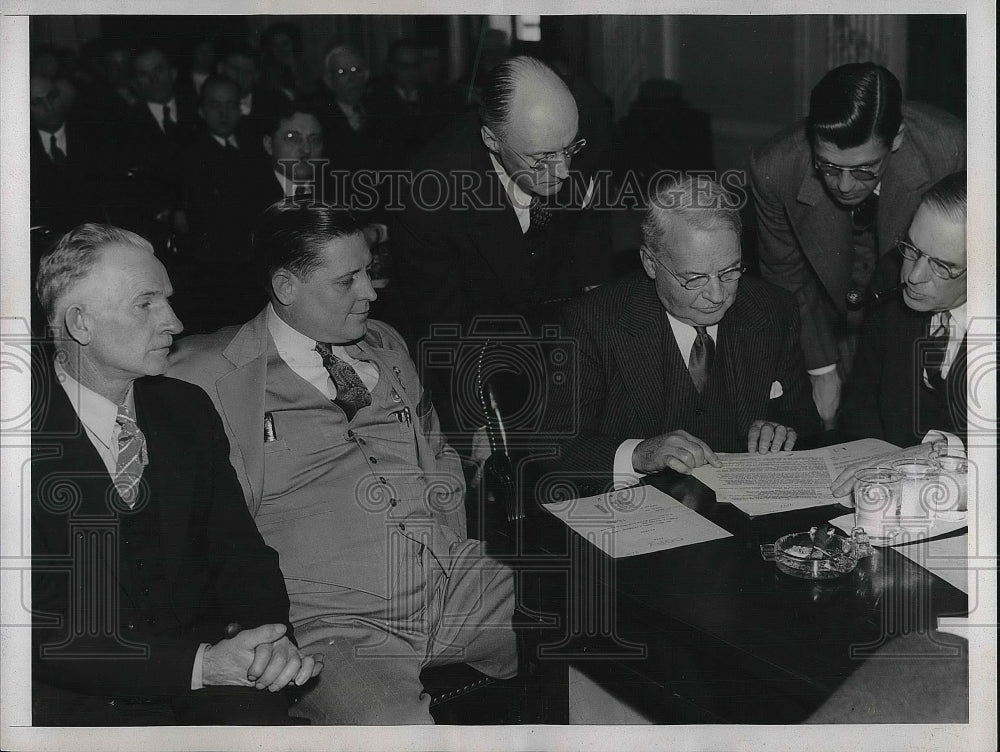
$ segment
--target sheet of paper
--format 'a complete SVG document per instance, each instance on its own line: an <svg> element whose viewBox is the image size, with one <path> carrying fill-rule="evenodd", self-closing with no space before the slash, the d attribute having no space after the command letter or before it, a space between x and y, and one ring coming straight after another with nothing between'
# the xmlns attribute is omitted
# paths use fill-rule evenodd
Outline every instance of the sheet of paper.
<svg viewBox="0 0 1000 752"><path fill-rule="evenodd" d="M880 440L866 439L813 450L768 454L724 453L718 455L723 467L717 468L707 465L696 469L692 474L715 491L718 501L731 503L749 516L756 516L836 503L830 487L831 482L842 469L856 462L870 461L900 450L896 446Z"/></svg>
<svg viewBox="0 0 1000 752"><path fill-rule="evenodd" d="M663 492L651 486L636 486L597 496L570 500L566 502L544 505L547 510L600 549L614 558L623 558L656 551L681 547L727 537L731 534Z"/></svg>

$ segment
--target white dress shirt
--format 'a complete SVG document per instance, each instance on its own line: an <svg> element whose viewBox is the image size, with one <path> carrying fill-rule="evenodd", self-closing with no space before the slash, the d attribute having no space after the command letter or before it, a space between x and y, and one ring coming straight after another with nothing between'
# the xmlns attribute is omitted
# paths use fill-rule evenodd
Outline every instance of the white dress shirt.
<svg viewBox="0 0 1000 752"><path fill-rule="evenodd" d="M117 422L118 406L103 396L81 384L67 373L57 361L55 367L57 378L68 397L72 407L83 425L88 438L100 456L110 476L114 478L117 470L118 442L120 427ZM204 653L209 643L201 643L198 648L192 667L191 682L191 689L195 690L203 688L202 673ZM124 403L135 414L133 389L129 387Z"/></svg>
<svg viewBox="0 0 1000 752"><path fill-rule="evenodd" d="M178 113L176 104L176 100L172 98L167 102L162 104L147 101L146 104L155 119L161 130L165 133L164 120L164 107L169 107L172 121L176 124L178 123Z"/></svg>
<svg viewBox="0 0 1000 752"><path fill-rule="evenodd" d="M527 233L530 226L530 206L531 196L522 190L508 174L491 152L490 159L514 210L521 228L522 233Z"/></svg>
<svg viewBox="0 0 1000 752"><path fill-rule="evenodd" d="M968 325L966 317L966 304L964 303L950 310L949 339L941 371L942 378L946 378L956 357L961 344L965 337ZM940 324L941 313L936 313L932 318L931 331L935 330Z"/></svg>
<svg viewBox="0 0 1000 752"><path fill-rule="evenodd" d="M212 138L221 146L225 148L230 145L238 149L239 147L238 143L236 140L235 136L231 135L227 138L222 137L215 134L211 134Z"/></svg>
<svg viewBox="0 0 1000 752"><path fill-rule="evenodd" d="M48 156L52 158L51 143L51 139L54 134L56 140L56 146L62 151L64 155L68 155L66 136L66 129L65 124L54 133L42 130L38 130L44 148Z"/></svg>
<svg viewBox="0 0 1000 752"><path fill-rule="evenodd" d="M615 454L613 466L613 488L621 488L636 484L645 474L637 472L632 465L632 456L635 449L644 439L627 439L620 444ZM685 360L685 364L689 366L690 353L697 336L697 330L693 326L679 320L667 313L668 321L676 343ZM718 341L718 324L705 327L714 343ZM633 364L640 368L642 364Z"/></svg>
<svg viewBox="0 0 1000 752"><path fill-rule="evenodd" d="M316 388L331 400L336 399L337 391L319 353L315 351L316 341L298 332L277 315L272 304L269 303L267 317L268 329L279 355L292 371ZM351 365L367 389L372 392L379 381L379 372L376 363L356 359L349 355L343 346L332 345L331 350L333 355Z"/></svg>

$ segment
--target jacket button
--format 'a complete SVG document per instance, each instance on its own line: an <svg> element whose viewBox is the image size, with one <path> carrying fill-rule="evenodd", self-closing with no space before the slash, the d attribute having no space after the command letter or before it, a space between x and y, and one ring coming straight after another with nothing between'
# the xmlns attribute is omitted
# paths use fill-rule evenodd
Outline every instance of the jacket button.
<svg viewBox="0 0 1000 752"><path fill-rule="evenodd" d="M353 440L354 438L354 434L353 430L348 430L346 434L346 438L349 440Z"/></svg>
<svg viewBox="0 0 1000 752"><path fill-rule="evenodd" d="M150 594L150 588L146 587L142 588L141 593L142 595L147 596Z"/></svg>
<svg viewBox="0 0 1000 752"><path fill-rule="evenodd" d="M401 523L403 522L399 523L399 527L401 530L405 530L405 523Z"/></svg>
<svg viewBox="0 0 1000 752"><path fill-rule="evenodd" d="M378 460L376 457L372 456L369 459L372 464L377 464Z"/></svg>
<svg viewBox="0 0 1000 752"><path fill-rule="evenodd" d="M379 482L382 484L386 484L386 478L382 476L379 477Z"/></svg>
<svg viewBox="0 0 1000 752"><path fill-rule="evenodd" d="M141 570L144 566L144 562L141 560L136 560L135 564L136 568L137 569Z"/></svg>
<svg viewBox="0 0 1000 752"><path fill-rule="evenodd" d="M390 505L393 507L397 506L397 500L393 498L393 499L390 500Z"/></svg>
<svg viewBox="0 0 1000 752"><path fill-rule="evenodd" d="M156 624L156 620L154 617L150 617L146 619L146 623L151 626L155 625Z"/></svg>
<svg viewBox="0 0 1000 752"><path fill-rule="evenodd" d="M135 626L133 622L130 622L126 624L126 629L130 631L134 631L135 630Z"/></svg>

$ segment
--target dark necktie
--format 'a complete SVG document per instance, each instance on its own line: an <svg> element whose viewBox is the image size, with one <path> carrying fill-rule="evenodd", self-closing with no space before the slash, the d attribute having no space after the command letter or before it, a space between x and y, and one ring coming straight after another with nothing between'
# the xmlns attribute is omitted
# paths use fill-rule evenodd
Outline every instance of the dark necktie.
<svg viewBox="0 0 1000 752"><path fill-rule="evenodd" d="M119 427L118 442L118 451L114 484L119 494L129 507L134 506L136 499L136 490L142 475L144 466L149 462L146 453L146 440L131 411L126 405L119 405L116 420Z"/></svg>
<svg viewBox="0 0 1000 752"><path fill-rule="evenodd" d="M851 210L851 217L853 230L857 233L862 233L870 231L874 226L877 219L879 196L873 191L867 198Z"/></svg>
<svg viewBox="0 0 1000 752"><path fill-rule="evenodd" d="M925 359L925 368L930 386L937 391L943 384L942 370L949 340L951 314L947 311L943 311L938 318L938 325L930 330L928 340Z"/></svg>
<svg viewBox="0 0 1000 752"><path fill-rule="evenodd" d="M710 374L715 352L715 344L705 326L695 326L697 335L691 349L688 366L690 375L695 387L699 394L703 394Z"/></svg>
<svg viewBox="0 0 1000 752"><path fill-rule="evenodd" d="M544 205L538 196L532 196L529 206L529 232L540 232L545 230L552 218L552 211Z"/></svg>
<svg viewBox="0 0 1000 752"><path fill-rule="evenodd" d="M50 134L50 153L53 163L57 165L63 165L66 160L66 154L63 150L59 148L55 134Z"/></svg>
<svg viewBox="0 0 1000 752"><path fill-rule="evenodd" d="M172 117L169 105L165 105L163 108L163 129L166 135L172 135L175 129L176 123Z"/></svg>
<svg viewBox="0 0 1000 752"><path fill-rule="evenodd" d="M371 394L353 368L347 363L335 357L332 352L331 345L317 342L315 348L331 378L337 391L337 396L333 401L345 411L349 421L353 419L358 410L371 404Z"/></svg>

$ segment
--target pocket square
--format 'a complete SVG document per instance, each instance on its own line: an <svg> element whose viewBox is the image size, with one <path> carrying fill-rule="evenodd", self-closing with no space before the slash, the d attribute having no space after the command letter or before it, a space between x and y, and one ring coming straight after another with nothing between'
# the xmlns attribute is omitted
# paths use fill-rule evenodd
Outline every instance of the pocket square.
<svg viewBox="0 0 1000 752"><path fill-rule="evenodd" d="M770 399L774 399L783 396L783 388L781 382L776 380L772 384L770 390Z"/></svg>

